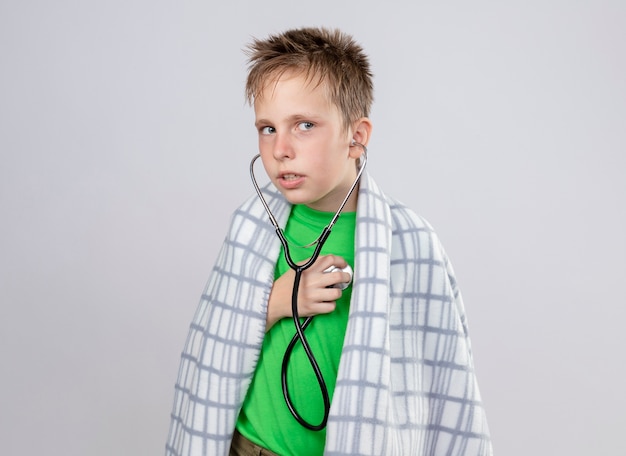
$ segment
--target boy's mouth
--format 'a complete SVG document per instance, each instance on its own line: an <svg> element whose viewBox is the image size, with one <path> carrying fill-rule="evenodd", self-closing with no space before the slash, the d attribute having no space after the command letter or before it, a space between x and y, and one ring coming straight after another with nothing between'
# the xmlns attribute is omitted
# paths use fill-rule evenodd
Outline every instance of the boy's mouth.
<svg viewBox="0 0 626 456"><path fill-rule="evenodd" d="M281 187L288 190L293 189L299 188L302 184L304 180L304 176L298 174L292 173L281 173L278 180Z"/></svg>

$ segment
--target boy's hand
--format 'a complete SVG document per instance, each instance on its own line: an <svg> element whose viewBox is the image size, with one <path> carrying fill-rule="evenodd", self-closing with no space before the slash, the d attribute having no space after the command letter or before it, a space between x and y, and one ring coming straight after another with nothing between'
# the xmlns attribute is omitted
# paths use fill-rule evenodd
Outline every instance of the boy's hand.
<svg viewBox="0 0 626 456"><path fill-rule="evenodd" d="M298 301L298 313L299 317L305 317L332 312L335 308L337 299L341 298L342 290L338 288L329 288L333 285L351 281L351 274L342 271L324 272L328 268L333 266L343 269L348 265L343 258L333 255L321 256L306 270L302 273L299 286ZM292 316L292 292L294 283L295 273L294 269L290 269L274 282L269 298L266 325L266 332L280 319Z"/></svg>

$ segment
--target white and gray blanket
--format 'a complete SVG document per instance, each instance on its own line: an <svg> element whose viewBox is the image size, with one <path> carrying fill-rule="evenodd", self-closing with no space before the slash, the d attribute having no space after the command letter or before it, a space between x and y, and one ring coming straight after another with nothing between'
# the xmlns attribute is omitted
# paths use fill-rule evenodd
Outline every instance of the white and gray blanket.
<svg viewBox="0 0 626 456"><path fill-rule="evenodd" d="M349 318L327 430L325 455L491 455L492 451L487 424L475 376L464 308L451 266L437 237L430 226L413 212L384 194L368 174L364 172L359 190L353 290ZM233 215L230 228L193 320L181 360L166 452L168 456L204 456L227 455L238 414L252 378L265 332L266 308L281 245L256 195L242 205ZM284 227L290 212L290 206L273 186L269 185L263 191L279 223Z"/></svg>

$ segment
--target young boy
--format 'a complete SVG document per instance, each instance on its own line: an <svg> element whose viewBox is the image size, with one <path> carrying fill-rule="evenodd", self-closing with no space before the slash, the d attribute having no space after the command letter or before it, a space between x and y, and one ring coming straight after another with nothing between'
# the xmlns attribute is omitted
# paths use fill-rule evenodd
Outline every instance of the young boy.
<svg viewBox="0 0 626 456"><path fill-rule="evenodd" d="M297 306L299 317L315 316L305 334L327 386L331 404L326 427L321 388L300 342L296 344L288 361L286 381L293 407L306 423L323 429L311 430L293 417L284 399L280 372L285 351L296 330L292 318L291 297L295 274L285 261L284 250L259 198L253 197L234 212L229 231L193 321L181 362L167 447L167 455L279 454L284 455L487 455L492 453L486 421L475 377L463 305L449 261L430 225L394 199L385 195L365 171L356 190L349 198L319 256L300 278ZM261 161L271 181L263 190L268 205L284 231L293 260L299 264L311 257L319 234L334 216L355 180L373 129L369 116L373 95L372 77L365 53L350 37L336 30L303 28L255 41L250 45L250 68L246 88L248 101L254 106ZM354 271L354 282L346 271L324 272L331 267L343 269L349 264Z"/></svg>

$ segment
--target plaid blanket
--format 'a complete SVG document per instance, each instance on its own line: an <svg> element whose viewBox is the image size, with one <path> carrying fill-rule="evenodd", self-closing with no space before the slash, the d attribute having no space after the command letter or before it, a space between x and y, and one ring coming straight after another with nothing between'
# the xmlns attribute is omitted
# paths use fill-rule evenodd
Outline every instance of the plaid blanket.
<svg viewBox="0 0 626 456"><path fill-rule="evenodd" d="M359 187L354 278L350 313L327 430L325 455L491 455L492 451L486 420L475 376L464 308L451 266L437 237L428 223L401 204L384 194L368 174L364 173ZM254 372L265 331L265 316L280 244L261 204L255 195L234 212L229 230L192 322L181 360L166 450L166 455L227 455L238 414ZM285 225L291 207L273 186L269 185L263 191L281 227Z"/></svg>

